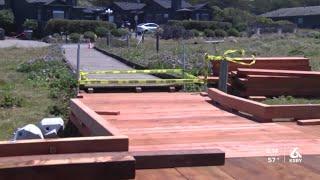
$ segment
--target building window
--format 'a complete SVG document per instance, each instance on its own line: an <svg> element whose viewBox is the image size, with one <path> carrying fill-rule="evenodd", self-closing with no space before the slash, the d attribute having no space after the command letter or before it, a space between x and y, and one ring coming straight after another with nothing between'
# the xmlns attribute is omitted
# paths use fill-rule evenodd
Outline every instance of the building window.
<svg viewBox="0 0 320 180"><path fill-rule="evenodd" d="M299 19L298 17L298 24L303 24L304 20L301 16Z"/></svg>
<svg viewBox="0 0 320 180"><path fill-rule="evenodd" d="M169 18L169 14L167 13L165 13L164 16L164 18L168 19Z"/></svg>
<svg viewBox="0 0 320 180"><path fill-rule="evenodd" d="M52 13L53 19L64 19L65 17L65 12L60 10L53 10Z"/></svg>
<svg viewBox="0 0 320 180"><path fill-rule="evenodd" d="M209 19L209 14L205 13L203 13L202 15L201 13L201 18L200 19L204 21L208 21Z"/></svg>

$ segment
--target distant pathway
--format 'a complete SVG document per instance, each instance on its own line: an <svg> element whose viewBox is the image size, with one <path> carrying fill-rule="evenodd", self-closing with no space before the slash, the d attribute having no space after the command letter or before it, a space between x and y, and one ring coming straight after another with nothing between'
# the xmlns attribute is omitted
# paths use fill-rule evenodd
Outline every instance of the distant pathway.
<svg viewBox="0 0 320 180"><path fill-rule="evenodd" d="M89 49L86 44L82 44L80 50L80 68L81 70L91 72L89 71L106 70L131 70L134 69L121 62L96 50L94 49ZM156 77L151 75L145 74L112 74L108 75L90 75L90 78L103 79L159 79ZM65 51L65 56L67 60L72 66L75 70L76 69L77 57L77 45L75 44L72 44L68 45L63 45L63 47Z"/></svg>
<svg viewBox="0 0 320 180"><path fill-rule="evenodd" d="M44 42L29 40L10 39L5 39L7 40L0 40L0 48L7 48L11 47L24 48L35 48L46 47L50 45Z"/></svg>

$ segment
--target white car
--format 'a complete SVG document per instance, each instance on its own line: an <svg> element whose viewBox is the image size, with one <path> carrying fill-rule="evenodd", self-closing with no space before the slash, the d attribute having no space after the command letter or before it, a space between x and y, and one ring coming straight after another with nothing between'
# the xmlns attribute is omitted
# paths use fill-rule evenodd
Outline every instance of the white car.
<svg viewBox="0 0 320 180"><path fill-rule="evenodd" d="M158 27L159 29L159 25L158 25L154 23L142 23L144 24L139 24L137 27L137 31L138 33L147 32L153 32L157 30Z"/></svg>

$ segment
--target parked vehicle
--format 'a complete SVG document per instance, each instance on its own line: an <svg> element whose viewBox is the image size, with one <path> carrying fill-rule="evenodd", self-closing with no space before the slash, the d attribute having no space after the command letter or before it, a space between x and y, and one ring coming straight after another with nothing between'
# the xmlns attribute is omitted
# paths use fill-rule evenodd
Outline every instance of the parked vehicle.
<svg viewBox="0 0 320 180"><path fill-rule="evenodd" d="M159 25L158 25L154 23L142 23L144 24L139 24L137 27L137 31L138 33L147 32L153 32L157 30L158 27L159 29Z"/></svg>

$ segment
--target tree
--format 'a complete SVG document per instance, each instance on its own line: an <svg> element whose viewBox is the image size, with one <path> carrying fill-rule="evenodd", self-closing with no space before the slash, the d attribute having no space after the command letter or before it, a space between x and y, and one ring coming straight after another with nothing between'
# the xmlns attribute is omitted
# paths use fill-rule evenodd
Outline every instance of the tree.
<svg viewBox="0 0 320 180"><path fill-rule="evenodd" d="M0 10L0 27L1 27L7 30L7 29L11 28L11 27L14 23L14 16L11 10Z"/></svg>

